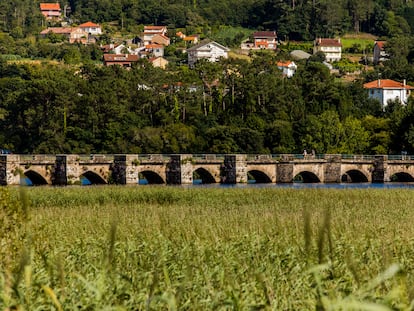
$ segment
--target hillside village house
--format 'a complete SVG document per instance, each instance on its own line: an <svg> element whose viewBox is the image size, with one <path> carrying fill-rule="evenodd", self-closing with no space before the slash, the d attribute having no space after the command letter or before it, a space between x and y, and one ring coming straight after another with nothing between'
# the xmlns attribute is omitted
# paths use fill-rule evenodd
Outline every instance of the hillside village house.
<svg viewBox="0 0 414 311"><path fill-rule="evenodd" d="M325 54L326 60L327 62L339 61L341 58L342 46L340 39L339 39L318 38L314 41L314 45L313 52L315 54L318 52L322 52Z"/></svg>
<svg viewBox="0 0 414 311"><path fill-rule="evenodd" d="M48 20L61 20L61 12L62 14L61 8L59 3L40 3L40 9L43 16Z"/></svg>
<svg viewBox="0 0 414 311"><path fill-rule="evenodd" d="M405 79L402 83L393 80L385 79L380 79L363 84L363 87L368 90L368 94L369 98L377 99L381 104L383 108L387 106L388 102L396 100L402 104L406 104L413 88L413 87L407 85Z"/></svg>
<svg viewBox="0 0 414 311"><path fill-rule="evenodd" d="M258 31L253 33L253 37L254 47L257 49L276 49L277 47L277 38L276 31Z"/></svg>
<svg viewBox="0 0 414 311"><path fill-rule="evenodd" d="M164 55L164 45L160 44L156 44L152 43L145 46L145 51L150 53L151 54L155 57L163 57Z"/></svg>
<svg viewBox="0 0 414 311"><path fill-rule="evenodd" d="M153 57L148 59L151 64L155 67L158 67L162 69L165 69L169 62L165 58L161 57Z"/></svg>
<svg viewBox="0 0 414 311"><path fill-rule="evenodd" d="M188 49L187 48L188 60L188 66L193 67L196 62L201 59L206 59L211 62L215 62L222 58L228 58L228 54L229 50L228 48L216 42L208 40L205 40L198 44Z"/></svg>
<svg viewBox="0 0 414 311"><path fill-rule="evenodd" d="M105 66L120 65L118 66L127 67L131 67L133 63L138 61L139 60L139 56L138 55L126 54L104 54L103 57L103 61Z"/></svg>
<svg viewBox="0 0 414 311"><path fill-rule="evenodd" d="M144 31L142 35L142 37L144 44L145 45L149 44L153 42L153 37L156 35L166 36L167 32L167 27L165 26L144 26Z"/></svg>
<svg viewBox="0 0 414 311"><path fill-rule="evenodd" d="M157 34L153 36L150 43L159 44L166 46L170 45L170 38L169 38L166 36L161 34Z"/></svg>
<svg viewBox="0 0 414 311"><path fill-rule="evenodd" d="M386 53L385 49L386 41L375 41L374 45L373 54L373 60L374 64L378 64L380 62L387 60L389 55Z"/></svg>
<svg viewBox="0 0 414 311"><path fill-rule="evenodd" d="M100 25L94 23L90 21L85 23L84 23L78 26L79 28L88 33L92 35L100 35L102 34L102 30Z"/></svg>
<svg viewBox="0 0 414 311"><path fill-rule="evenodd" d="M283 71L282 72L283 76L290 78L294 75L297 69L297 65L292 61L284 61L286 62L279 61L277 64L278 68Z"/></svg>
<svg viewBox="0 0 414 311"><path fill-rule="evenodd" d="M241 45L241 49L244 50L249 50L268 49L275 50L277 47L277 36L276 31L257 31L252 34L252 35L248 40L243 42Z"/></svg>
<svg viewBox="0 0 414 311"><path fill-rule="evenodd" d="M40 36L45 38L48 34L52 33L58 35L62 35L66 37L68 39L69 43L81 43L85 44L89 43L88 38L89 37L88 33L77 27L48 27L48 28L40 32Z"/></svg>

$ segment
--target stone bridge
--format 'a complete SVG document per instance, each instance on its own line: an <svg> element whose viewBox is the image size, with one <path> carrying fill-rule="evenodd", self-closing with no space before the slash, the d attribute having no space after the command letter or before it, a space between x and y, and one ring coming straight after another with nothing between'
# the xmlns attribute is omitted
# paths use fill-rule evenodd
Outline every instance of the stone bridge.
<svg viewBox="0 0 414 311"><path fill-rule="evenodd" d="M169 155L155 154L144 155L132 154L106 155L28 155L9 154L0 156L0 185L18 185L28 180L34 185L67 185L82 184L84 179L93 184L181 184L206 183L224 183L229 184L253 182L260 183L290 183L294 182L317 183L335 183L348 182L359 183L363 182L378 183L395 181L404 182L414 182L414 156L384 155L371 156L361 155L336 155L328 154L309 156L291 154L269 155L247 155L243 154L227 155L208 154L204 155L178 154Z"/></svg>

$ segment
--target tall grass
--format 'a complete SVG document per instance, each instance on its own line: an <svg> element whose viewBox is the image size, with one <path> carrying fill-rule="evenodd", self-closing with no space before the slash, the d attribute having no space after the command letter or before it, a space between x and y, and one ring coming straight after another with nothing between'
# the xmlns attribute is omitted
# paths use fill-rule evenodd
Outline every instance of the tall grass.
<svg viewBox="0 0 414 311"><path fill-rule="evenodd" d="M15 307L25 310L166 310L381 310L411 310L414 296L414 226L413 192L409 190L402 190L252 189L186 189L175 187L106 187L29 188L23 193L14 188L0 188L2 211L8 211L13 206L17 206L15 213L3 214L4 219L16 219L14 235L1 235L2 250L16 248L8 260L2 260L0 268L0 309ZM21 199L22 194L27 196L27 202ZM28 214L22 204L31 209Z"/></svg>

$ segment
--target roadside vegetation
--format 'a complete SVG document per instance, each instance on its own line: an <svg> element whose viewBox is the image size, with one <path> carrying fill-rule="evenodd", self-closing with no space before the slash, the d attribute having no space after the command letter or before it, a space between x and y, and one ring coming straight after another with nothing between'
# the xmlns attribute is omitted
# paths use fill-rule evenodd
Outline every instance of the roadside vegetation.
<svg viewBox="0 0 414 311"><path fill-rule="evenodd" d="M412 310L414 278L413 230L414 212L412 205L413 195L410 189L389 190L268 189L190 189L170 187L106 187L31 188L24 191L18 188L0 188L1 198L2 227L9 226L14 230L2 231L0 238L0 309L36 310L43 309L66 310L215 310L219 309L290 310Z"/></svg>

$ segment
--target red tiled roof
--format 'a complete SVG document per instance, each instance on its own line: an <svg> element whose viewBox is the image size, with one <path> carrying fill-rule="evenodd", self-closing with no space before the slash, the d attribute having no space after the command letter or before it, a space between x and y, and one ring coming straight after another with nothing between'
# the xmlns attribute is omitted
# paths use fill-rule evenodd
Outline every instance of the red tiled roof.
<svg viewBox="0 0 414 311"><path fill-rule="evenodd" d="M99 27L101 26L90 21L85 23L84 23L78 26L82 28L91 27Z"/></svg>
<svg viewBox="0 0 414 311"><path fill-rule="evenodd" d="M341 47L342 45L340 41L340 39L336 39L322 38L318 38L320 39L316 39L316 45L321 46L332 46Z"/></svg>
<svg viewBox="0 0 414 311"><path fill-rule="evenodd" d="M386 41L376 41L375 44L382 50L383 50L386 43Z"/></svg>
<svg viewBox="0 0 414 311"><path fill-rule="evenodd" d="M59 3L40 3L40 8L42 11L55 10L59 11L61 10L60 5Z"/></svg>
<svg viewBox="0 0 414 311"><path fill-rule="evenodd" d="M166 26L144 26L144 31L147 30L162 30L166 28Z"/></svg>
<svg viewBox="0 0 414 311"><path fill-rule="evenodd" d="M165 45L157 44L149 44L145 46L146 49L150 49L163 48L164 46Z"/></svg>
<svg viewBox="0 0 414 311"><path fill-rule="evenodd" d="M138 61L139 58L138 55L128 54L104 54L103 57L105 62L133 62Z"/></svg>
<svg viewBox="0 0 414 311"><path fill-rule="evenodd" d="M291 64L293 63L290 61L284 61L286 62L279 61L278 63L277 61L277 66L280 67L287 67Z"/></svg>
<svg viewBox="0 0 414 311"><path fill-rule="evenodd" d="M258 32L254 32L253 35L254 38L277 38L276 31L256 31Z"/></svg>
<svg viewBox="0 0 414 311"><path fill-rule="evenodd" d="M403 83L388 79L377 79L379 80L372 81L364 84L363 87L369 89L412 89L414 88L410 86Z"/></svg>
<svg viewBox="0 0 414 311"><path fill-rule="evenodd" d="M185 41L193 41L198 39L198 36L188 36L183 39Z"/></svg>

